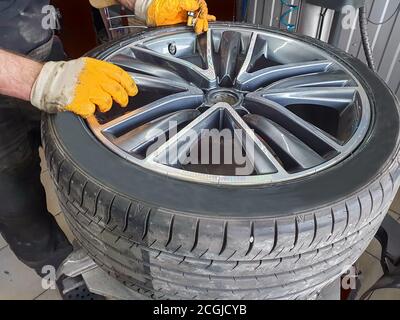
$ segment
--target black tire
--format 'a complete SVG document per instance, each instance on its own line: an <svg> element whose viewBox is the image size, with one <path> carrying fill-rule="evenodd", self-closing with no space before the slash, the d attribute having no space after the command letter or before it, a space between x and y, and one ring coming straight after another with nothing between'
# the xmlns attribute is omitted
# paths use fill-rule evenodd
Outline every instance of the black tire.
<svg viewBox="0 0 400 320"><path fill-rule="evenodd" d="M77 239L99 265L126 285L153 298L188 299L294 299L313 298L326 285L350 267L364 251L376 233L399 187L399 118L398 101L383 82L360 61L341 51L316 40L291 34L290 37L303 40L325 50L348 67L358 78L368 94L373 111L373 121L367 137L354 154L334 167L304 179L263 187L218 187L175 180L150 172L123 159L98 142L79 118L68 113L45 117L42 126L42 134L48 166L57 188L58 197L68 222ZM109 47L104 45L91 54L97 57ZM278 33L283 31L269 30Z"/></svg>

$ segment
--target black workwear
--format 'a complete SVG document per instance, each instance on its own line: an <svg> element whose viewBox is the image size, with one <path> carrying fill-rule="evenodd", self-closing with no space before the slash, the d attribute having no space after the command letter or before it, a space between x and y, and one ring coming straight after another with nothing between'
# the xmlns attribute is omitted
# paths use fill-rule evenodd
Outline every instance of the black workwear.
<svg viewBox="0 0 400 320"><path fill-rule="evenodd" d="M27 54L32 50L38 47L49 40L52 35L52 30L48 27L51 27L49 14L52 12L48 6L50 2L47 0L0 0L0 48L17 52L23 54Z"/></svg>
<svg viewBox="0 0 400 320"><path fill-rule="evenodd" d="M73 249L51 214L47 211L45 193L40 180L41 169L38 150L40 143L40 112L29 103L12 98L0 96L0 232L18 258L27 265L34 269L40 276L43 265L51 265L57 268L61 262ZM37 60L61 60L65 58L60 41L55 38L39 47L31 48L31 56Z"/></svg>

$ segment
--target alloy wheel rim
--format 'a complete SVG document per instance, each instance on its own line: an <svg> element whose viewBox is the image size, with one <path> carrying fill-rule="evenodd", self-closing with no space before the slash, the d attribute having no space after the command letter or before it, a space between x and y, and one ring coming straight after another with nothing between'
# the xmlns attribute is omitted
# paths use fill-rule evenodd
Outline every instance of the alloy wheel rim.
<svg viewBox="0 0 400 320"><path fill-rule="evenodd" d="M326 170L343 161L357 149L365 137L371 121L371 111L368 97L362 85L346 66L324 51L305 42L278 33L234 25L230 27L214 24L204 35L196 36L185 27L156 33L118 45L100 57L123 68L131 74L139 88L139 95L132 98L126 109L115 106L110 112L93 116L87 120L87 124L97 138L110 149L125 159L144 168L176 179L221 185L260 185L283 182L301 178ZM198 141L187 141L188 134L195 132L201 141L203 129L229 130L234 133L236 128L243 131L238 143L253 166L252 172L242 175L231 169L236 165L182 165L176 156L186 154ZM161 143L156 143L161 131L167 136ZM247 141L252 147L252 152L247 154ZM171 123L175 124L176 128L171 128ZM233 134L235 142L238 137Z"/></svg>

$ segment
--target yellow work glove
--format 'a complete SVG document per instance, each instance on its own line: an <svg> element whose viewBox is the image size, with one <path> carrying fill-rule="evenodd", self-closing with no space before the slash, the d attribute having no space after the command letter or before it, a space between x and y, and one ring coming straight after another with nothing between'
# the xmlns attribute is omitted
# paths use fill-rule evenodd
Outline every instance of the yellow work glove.
<svg viewBox="0 0 400 320"><path fill-rule="evenodd" d="M138 93L138 89L132 78L122 69L110 63L90 58L81 58L76 60L57 62L49 62L45 63L32 88L30 100L33 105L46 112L53 113L60 111L70 111L85 118L94 114L97 106L100 112L106 112L110 110L112 106L113 100L123 107L127 107L129 96L134 96Z"/></svg>
<svg viewBox="0 0 400 320"><path fill-rule="evenodd" d="M208 21L215 21L216 17L208 14L208 8L205 0L136 0L135 9L135 14L140 18L146 21L148 26L161 26L178 24L187 22L188 18L188 12L199 12L199 15L195 23L195 32L199 34L208 31Z"/></svg>

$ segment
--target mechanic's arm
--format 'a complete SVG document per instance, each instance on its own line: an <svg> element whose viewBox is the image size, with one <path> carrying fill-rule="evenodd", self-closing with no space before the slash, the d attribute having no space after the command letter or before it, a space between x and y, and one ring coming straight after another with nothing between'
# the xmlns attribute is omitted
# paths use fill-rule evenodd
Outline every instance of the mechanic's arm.
<svg viewBox="0 0 400 320"><path fill-rule="evenodd" d="M71 111L83 117L88 117L96 111L97 106L102 113L111 110L113 100L123 107L127 106L129 97L137 94L138 90L132 78L122 69L112 64L90 58L82 58L65 62L49 62L42 64L29 59L0 49L0 94L6 95L29 101L36 107L43 111L52 113L60 111Z"/></svg>
<svg viewBox="0 0 400 320"><path fill-rule="evenodd" d="M0 94L15 97L24 100L30 100L31 89L43 66L42 64L18 55L16 55L0 49Z"/></svg>
<svg viewBox="0 0 400 320"><path fill-rule="evenodd" d="M199 15L195 23L195 32L199 34L208 30L208 21L216 21L216 17L208 14L208 8L205 0L116 0L123 6L135 12L135 15L146 22L148 26L161 26L178 24L187 22L189 11L195 12L199 12Z"/></svg>

